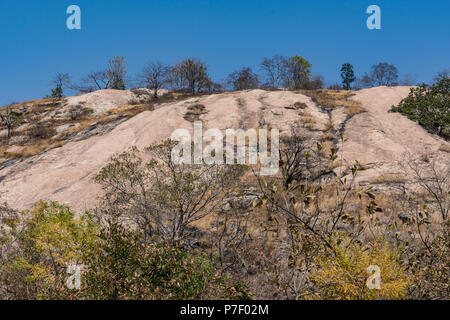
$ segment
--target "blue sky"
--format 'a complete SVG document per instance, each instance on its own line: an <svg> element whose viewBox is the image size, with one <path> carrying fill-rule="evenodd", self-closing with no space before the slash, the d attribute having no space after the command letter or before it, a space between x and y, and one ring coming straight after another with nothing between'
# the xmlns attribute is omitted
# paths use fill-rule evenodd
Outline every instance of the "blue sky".
<svg viewBox="0 0 450 320"><path fill-rule="evenodd" d="M322 74L328 83L340 81L339 70L342 63L349 61L354 65L357 76L368 70L372 64L385 61L397 65L401 75L408 74L414 75L418 81L429 81L437 72L450 67L450 0L417 1L411 0L194 0L0 0L0 105L42 97L50 92L50 82L55 72L68 72L76 81L88 73L103 68L109 58L120 55L126 58L129 75L133 76L150 60L158 60L171 64L185 57L197 57L206 62L214 80L220 80L236 69L247 66L257 69L262 57L275 55L302 55L311 62L313 74ZM73 3L81 7L82 14L82 30L67 30L66 25L66 8ZM366 26L366 8L373 3L381 7L382 30L368 30Z"/></svg>

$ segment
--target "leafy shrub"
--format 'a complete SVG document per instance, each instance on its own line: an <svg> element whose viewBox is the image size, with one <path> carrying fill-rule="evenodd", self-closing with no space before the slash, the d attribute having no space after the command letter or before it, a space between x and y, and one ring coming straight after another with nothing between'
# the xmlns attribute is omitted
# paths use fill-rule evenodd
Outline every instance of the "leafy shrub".
<svg viewBox="0 0 450 320"><path fill-rule="evenodd" d="M139 232L128 230L116 222L101 231L99 239L99 246L87 256L86 263L87 272L84 277L84 287L81 294L87 299L198 299L212 297L219 297L224 279L217 276L214 262L201 253L194 251L189 252L178 246L166 245L158 245L154 243L145 243Z"/></svg>
<svg viewBox="0 0 450 320"><path fill-rule="evenodd" d="M21 223L18 219L12 224L10 229L5 232L4 239L8 239L10 243L15 243L16 247L5 260L1 274L1 286L9 292L9 298L21 299L50 298L66 298L66 290L65 285L67 265L80 263L85 251L94 244L95 236L95 225L88 214L84 215L80 218L75 218L74 212L69 207L53 202L49 203L41 201L34 206L30 213L30 217ZM5 240L3 245L8 244Z"/></svg>
<svg viewBox="0 0 450 320"><path fill-rule="evenodd" d="M400 113L406 116L411 120L416 121L428 131L439 135L447 139L450 138L450 78L444 78L434 85L430 87L424 84L416 88L412 88L408 97L402 100L398 106L393 106L391 111Z"/></svg>
<svg viewBox="0 0 450 320"><path fill-rule="evenodd" d="M34 206L29 217L22 220L9 209L2 216L2 227L0 236L2 257L0 268L0 298L6 299L187 299L233 297L226 289L226 278L218 276L215 261L204 254L196 251L189 251L180 246L170 244L160 245L154 242L146 242L141 231L125 227L116 221L109 222L101 226L93 221L93 216L87 213L78 219L69 207L53 202L49 203L41 201ZM70 276L67 272L70 265L79 266L82 271L80 289L68 289L67 282Z"/></svg>

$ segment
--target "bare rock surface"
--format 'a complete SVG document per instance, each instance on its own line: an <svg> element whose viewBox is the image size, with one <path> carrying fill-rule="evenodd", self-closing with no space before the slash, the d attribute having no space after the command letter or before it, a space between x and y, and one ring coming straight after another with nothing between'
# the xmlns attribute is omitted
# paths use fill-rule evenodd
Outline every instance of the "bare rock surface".
<svg viewBox="0 0 450 320"><path fill-rule="evenodd" d="M345 136L348 140L344 144L341 152L348 164L357 160L369 170L360 171L358 181L372 181L384 175L403 174L398 164L399 161L408 161L408 154L417 157L421 155L426 155L443 165L450 167L450 154L441 150L443 145L450 146L444 139L429 133L418 124L398 113L389 112L392 106L397 104L408 95L411 87L377 87L358 91L352 99L360 101L365 107L367 112L359 114L347 121L345 125Z"/></svg>

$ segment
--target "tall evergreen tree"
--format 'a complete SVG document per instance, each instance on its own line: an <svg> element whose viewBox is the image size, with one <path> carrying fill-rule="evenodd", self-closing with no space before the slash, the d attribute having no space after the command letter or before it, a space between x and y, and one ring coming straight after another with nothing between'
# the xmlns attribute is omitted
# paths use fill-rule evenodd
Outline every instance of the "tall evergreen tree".
<svg viewBox="0 0 450 320"><path fill-rule="evenodd" d="M352 65L349 63L344 63L341 68L341 73L343 88L346 90L350 90L351 88L351 83L355 81L356 79L355 75L354 74L353 65Z"/></svg>

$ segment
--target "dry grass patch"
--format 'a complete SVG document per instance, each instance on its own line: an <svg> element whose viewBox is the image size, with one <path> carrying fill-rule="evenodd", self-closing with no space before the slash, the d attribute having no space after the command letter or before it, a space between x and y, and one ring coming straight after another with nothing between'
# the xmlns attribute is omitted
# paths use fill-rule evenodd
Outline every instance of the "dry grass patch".
<svg viewBox="0 0 450 320"><path fill-rule="evenodd" d="M328 131L332 129L333 128L333 124L331 120L328 120L326 124L325 123L325 127L324 131Z"/></svg>
<svg viewBox="0 0 450 320"><path fill-rule="evenodd" d="M67 100L64 98L49 98L32 100L19 103L10 104L11 109L16 110L20 110L21 117L28 123L25 133L26 139L13 145L20 147L14 152L5 153L9 146L9 141L5 138L0 138L0 156L3 154L6 159L14 159L22 157L29 157L65 144L69 136L80 132L95 124L106 124L116 120L121 117L132 117L142 112L155 109L156 104L172 102L194 96L195 95L184 93L165 93L156 100L151 97L147 98L148 94L145 90L133 90L134 93L143 97L142 100L135 104L123 105L109 111L107 116L93 116L93 109L84 106L85 102L80 102L80 104L69 109L70 118L58 120L52 119L42 121L50 112L62 106ZM56 127L68 124L80 124L76 127L73 127L58 134L56 132ZM191 111L191 115L195 118L197 114L200 115L203 111L194 107ZM0 129L4 129L4 126L0 126Z"/></svg>
<svg viewBox="0 0 450 320"><path fill-rule="evenodd" d="M331 149L334 148L334 144L332 140L326 140L321 143L322 149L320 150L320 154L325 157L329 157L331 153Z"/></svg>
<svg viewBox="0 0 450 320"><path fill-rule="evenodd" d="M0 145L0 157L6 157L6 151L8 148L8 146L6 145Z"/></svg>
<svg viewBox="0 0 450 320"><path fill-rule="evenodd" d="M354 115L366 112L366 109L362 106L360 102L352 100L349 100L349 105L345 106L344 107L344 112L349 115Z"/></svg>
<svg viewBox="0 0 450 320"><path fill-rule="evenodd" d="M304 94L312 99L316 103L321 106L325 108L332 109L340 106L344 107L344 112L349 115L353 115L365 112L366 110L359 101L352 100L348 99L355 94L351 91L339 90L332 90L318 89L316 90L299 90L298 93Z"/></svg>
<svg viewBox="0 0 450 320"><path fill-rule="evenodd" d="M316 120L309 111L305 111L301 113L298 123L303 125L303 126L307 128L314 129L314 125L316 124Z"/></svg>
<svg viewBox="0 0 450 320"><path fill-rule="evenodd" d="M142 104L126 105L120 106L109 111L110 114L118 115L123 116L134 116L144 111L153 111L154 109L154 104L150 103L144 103L146 104Z"/></svg>
<svg viewBox="0 0 450 320"><path fill-rule="evenodd" d="M326 133L324 133L321 138L321 141L333 141L334 139L334 135L330 132Z"/></svg>
<svg viewBox="0 0 450 320"><path fill-rule="evenodd" d="M403 183L406 181L402 174L394 173L384 173L373 179L372 179L371 183L375 184L394 183Z"/></svg>
<svg viewBox="0 0 450 320"><path fill-rule="evenodd" d="M207 113L205 106L201 104L196 104L188 106L187 110L184 116L184 119L188 121L193 122L199 120L201 115Z"/></svg>
<svg viewBox="0 0 450 320"><path fill-rule="evenodd" d="M63 146L65 143L60 141L54 142L50 140L41 140L36 144L28 146L23 146L20 150L13 152L5 152L4 155L5 155L7 159L16 159L24 157L28 157L36 155L45 151Z"/></svg>
<svg viewBox="0 0 450 320"><path fill-rule="evenodd" d="M439 146L439 151L441 151L445 152L450 153L450 146L447 144L442 143L440 147Z"/></svg>
<svg viewBox="0 0 450 320"><path fill-rule="evenodd" d="M294 108L297 109L306 109L308 107L305 103L301 102L295 102L294 104Z"/></svg>

